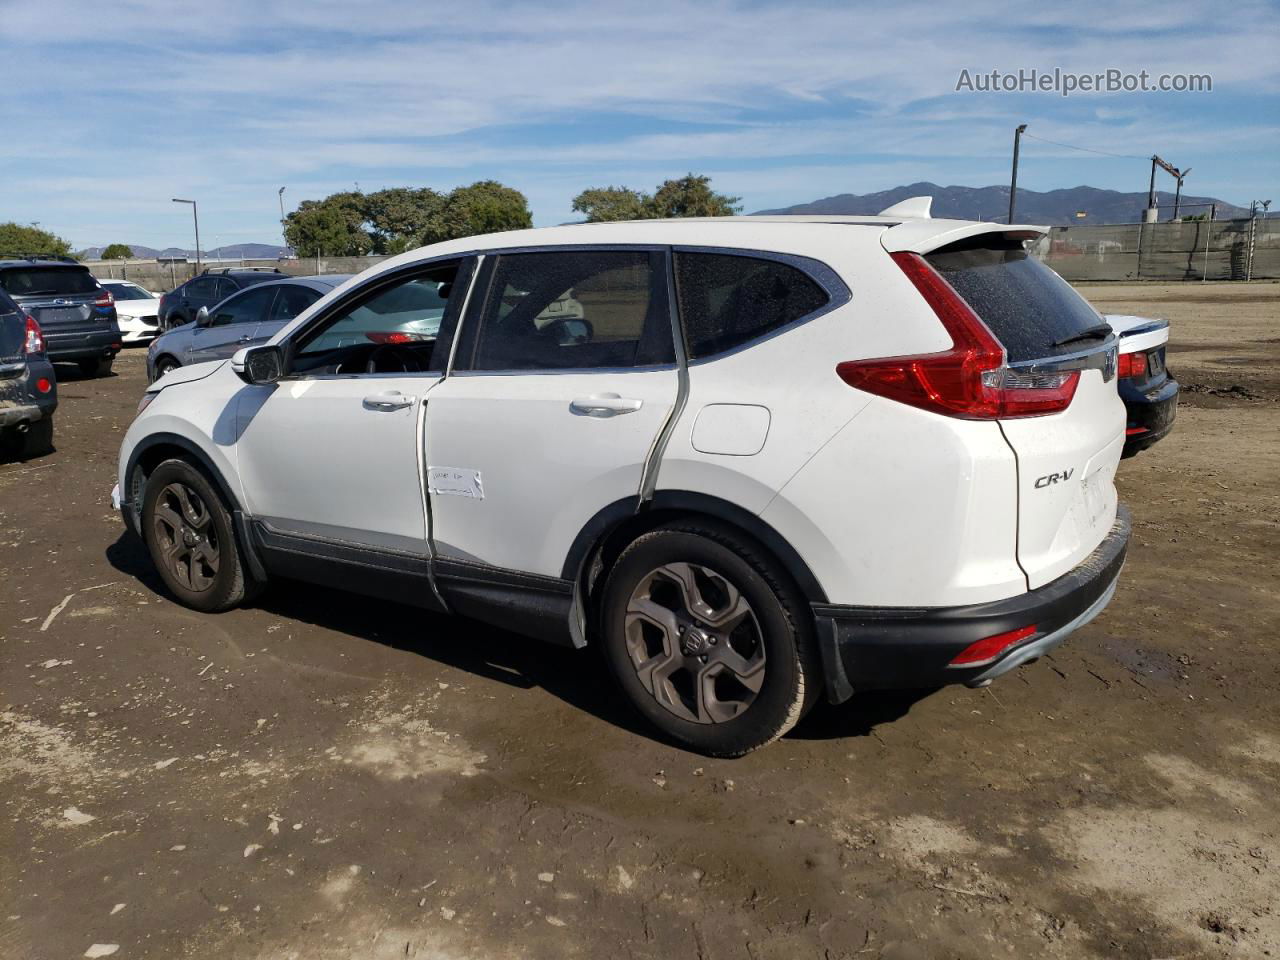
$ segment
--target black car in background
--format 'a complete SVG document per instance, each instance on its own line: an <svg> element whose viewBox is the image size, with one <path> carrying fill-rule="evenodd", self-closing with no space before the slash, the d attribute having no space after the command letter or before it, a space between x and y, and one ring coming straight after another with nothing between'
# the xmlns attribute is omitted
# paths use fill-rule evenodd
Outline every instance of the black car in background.
<svg viewBox="0 0 1280 960"><path fill-rule="evenodd" d="M1104 317L1119 337L1117 381L1118 392L1126 407L1127 417L1125 440L1122 457L1127 458L1149 448L1168 434L1173 429L1180 387L1166 367L1166 353L1169 336L1169 321L1128 315L1108 315Z"/></svg>
<svg viewBox="0 0 1280 960"><path fill-rule="evenodd" d="M45 354L45 342L38 323L26 313L6 293L0 292L0 457L25 459L49 452L52 448L53 416L57 406L57 391L53 367Z"/></svg>
<svg viewBox="0 0 1280 960"><path fill-rule="evenodd" d="M42 332L48 359L55 362L77 362L85 376L105 376L110 374L113 360L123 345L113 297L91 274L88 268L69 258L49 256L8 256L0 255L0 289L12 299L22 313L33 318Z"/></svg>
<svg viewBox="0 0 1280 960"><path fill-rule="evenodd" d="M223 268L206 270L161 297L158 313L160 331L163 332L194 321L201 307L211 308L238 291L258 283L279 279L284 275L277 269Z"/></svg>

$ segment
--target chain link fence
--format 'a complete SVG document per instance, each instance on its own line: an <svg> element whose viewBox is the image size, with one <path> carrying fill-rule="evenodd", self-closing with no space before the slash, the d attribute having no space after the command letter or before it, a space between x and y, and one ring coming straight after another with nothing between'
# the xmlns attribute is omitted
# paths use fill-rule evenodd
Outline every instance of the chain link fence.
<svg viewBox="0 0 1280 960"><path fill-rule="evenodd" d="M1252 219L1051 227L1049 234L1034 245L1035 254L1069 281L1158 281L1280 279L1280 219Z"/></svg>

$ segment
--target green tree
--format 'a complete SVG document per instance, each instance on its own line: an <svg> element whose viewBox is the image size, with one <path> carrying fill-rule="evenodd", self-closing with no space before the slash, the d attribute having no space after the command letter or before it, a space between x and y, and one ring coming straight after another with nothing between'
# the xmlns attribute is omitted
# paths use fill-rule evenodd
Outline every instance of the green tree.
<svg viewBox="0 0 1280 960"><path fill-rule="evenodd" d="M366 217L364 208L366 196L358 192L343 192L331 195L320 201L305 200L286 218L285 233L286 240L299 256L361 256L370 253L373 248L373 238L365 227Z"/></svg>
<svg viewBox="0 0 1280 960"><path fill-rule="evenodd" d="M102 252L101 259L105 260L120 259L129 259L133 258L134 254L131 248L127 244L114 243L107 246Z"/></svg>
<svg viewBox="0 0 1280 960"><path fill-rule="evenodd" d="M57 235L34 226L21 225L14 222L0 223L0 253L23 254L42 254L69 255L71 251L70 244Z"/></svg>
<svg viewBox="0 0 1280 960"><path fill-rule="evenodd" d="M649 219L655 217L652 208L652 198L630 188L609 186L604 188L588 188L573 199L573 210L586 214L587 222L598 222Z"/></svg>
<svg viewBox="0 0 1280 960"><path fill-rule="evenodd" d="M652 201L655 216L661 218L690 217L712 217L731 216L741 211L740 197L733 197L716 193L710 188L710 176L696 176L691 173L682 178L666 181L658 187Z"/></svg>
<svg viewBox="0 0 1280 960"><path fill-rule="evenodd" d="M705 217L728 216L741 211L740 198L717 193L710 188L710 177L689 174L683 178L668 180L659 185L655 193L650 195L624 187L589 188L578 195L573 202L573 210L587 214L587 222L685 217Z"/></svg>
<svg viewBox="0 0 1280 960"><path fill-rule="evenodd" d="M525 196L519 191L490 180L454 189L446 199L438 233L430 238L429 242L510 230L524 229L532 226L532 219Z"/></svg>
<svg viewBox="0 0 1280 960"><path fill-rule="evenodd" d="M423 245L437 232L446 204L446 198L431 188L390 188L365 195L364 211L375 254L394 254Z"/></svg>

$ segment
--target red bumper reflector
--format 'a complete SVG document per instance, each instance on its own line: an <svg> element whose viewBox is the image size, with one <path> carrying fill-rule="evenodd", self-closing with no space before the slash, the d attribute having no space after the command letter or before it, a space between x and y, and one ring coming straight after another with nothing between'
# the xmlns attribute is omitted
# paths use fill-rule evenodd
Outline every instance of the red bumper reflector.
<svg viewBox="0 0 1280 960"><path fill-rule="evenodd" d="M1138 427L1130 427L1125 430L1126 436L1132 436L1142 434L1148 432L1148 428Z"/></svg>
<svg viewBox="0 0 1280 960"><path fill-rule="evenodd" d="M46 378L39 378L36 384L37 390L41 393L47 393L51 390L52 386L51 382Z"/></svg>
<svg viewBox="0 0 1280 960"><path fill-rule="evenodd" d="M1037 628L1035 624L980 639L972 644L951 660L949 666L961 667L982 665L993 660L1010 647L1036 633Z"/></svg>

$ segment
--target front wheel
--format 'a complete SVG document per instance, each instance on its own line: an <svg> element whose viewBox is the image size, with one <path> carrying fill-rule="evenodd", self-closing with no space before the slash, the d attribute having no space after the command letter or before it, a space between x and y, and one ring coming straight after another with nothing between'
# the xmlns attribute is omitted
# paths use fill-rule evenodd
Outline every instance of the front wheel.
<svg viewBox="0 0 1280 960"><path fill-rule="evenodd" d="M158 380L165 375L180 366L177 360L167 355L158 358L155 364L155 375L154 379Z"/></svg>
<svg viewBox="0 0 1280 960"><path fill-rule="evenodd" d="M228 610L246 598L246 572L234 534L230 515L206 475L186 461L174 459L162 462L148 477L144 493L142 515L142 532L153 562L167 587L182 604L198 610L212 612Z"/></svg>
<svg viewBox="0 0 1280 960"><path fill-rule="evenodd" d="M787 733L816 699L820 673L802 600L773 560L752 542L719 525L689 522L668 525L639 537L622 553L608 576L601 609L604 653L617 680L635 707L661 731L711 756L736 758Z"/></svg>

